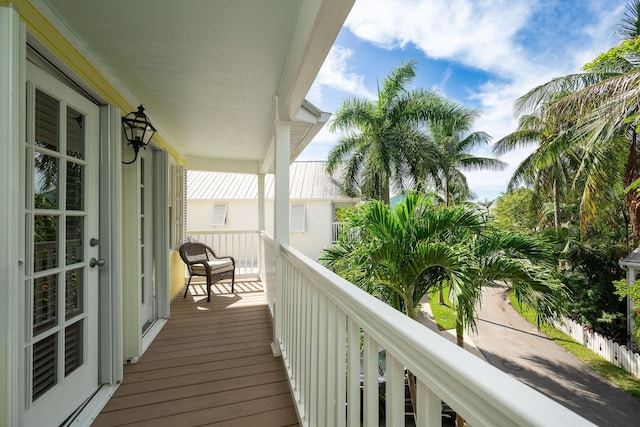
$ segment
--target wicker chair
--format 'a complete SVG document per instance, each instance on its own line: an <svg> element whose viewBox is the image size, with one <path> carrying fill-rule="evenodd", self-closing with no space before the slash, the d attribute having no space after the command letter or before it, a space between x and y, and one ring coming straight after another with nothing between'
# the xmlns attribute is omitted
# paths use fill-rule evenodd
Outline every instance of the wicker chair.
<svg viewBox="0 0 640 427"><path fill-rule="evenodd" d="M186 242L180 248L180 255L182 259L187 266L190 276L184 294L184 299L186 297L191 280L193 276L203 276L207 278L207 301L211 301L211 286L215 283L221 280L230 278L232 281L231 291L234 292L235 273L235 261L233 257L229 256L217 256L212 248L202 243Z"/></svg>

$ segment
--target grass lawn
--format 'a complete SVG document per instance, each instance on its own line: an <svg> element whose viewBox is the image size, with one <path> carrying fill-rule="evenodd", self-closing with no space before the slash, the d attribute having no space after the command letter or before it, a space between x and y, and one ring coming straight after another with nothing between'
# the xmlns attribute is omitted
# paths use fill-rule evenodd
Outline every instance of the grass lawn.
<svg viewBox="0 0 640 427"><path fill-rule="evenodd" d="M430 300L429 302L433 315L440 330L454 329L456 325L456 320L455 311L452 307L452 305L448 297L449 289L445 287L444 292L444 305L438 304L438 291L432 291L429 296Z"/></svg>
<svg viewBox="0 0 640 427"><path fill-rule="evenodd" d="M602 358L591 351L586 347L578 343L570 337L561 332L549 325L542 325L541 329L547 336L582 360L594 370L612 383L618 386L634 397L640 399L640 379L636 378L631 374ZM524 318L535 325L537 324L534 311L527 307L521 307L512 293L510 296L512 305Z"/></svg>

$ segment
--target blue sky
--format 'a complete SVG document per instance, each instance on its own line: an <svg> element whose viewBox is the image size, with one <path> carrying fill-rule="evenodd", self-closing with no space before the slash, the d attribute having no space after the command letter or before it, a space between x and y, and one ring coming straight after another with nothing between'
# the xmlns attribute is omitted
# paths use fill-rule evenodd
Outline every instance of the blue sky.
<svg viewBox="0 0 640 427"><path fill-rule="evenodd" d="M335 112L344 99L352 97L375 98L378 82L401 64L413 59L417 60L417 74L412 86L433 89L467 107L478 109L480 114L473 130L488 132L495 141L516 129L516 119L513 115L513 104L516 99L534 87L556 77L580 71L581 66L620 42L616 31L625 11L626 1L610 0L493 0L357 0L307 97L315 105L324 111ZM466 172L470 187L479 200L492 200L504 191L514 169L530 150L518 150L501 157L509 165L504 172ZM338 137L325 126L297 160L324 160ZM491 146L487 146L476 154L490 155Z"/></svg>

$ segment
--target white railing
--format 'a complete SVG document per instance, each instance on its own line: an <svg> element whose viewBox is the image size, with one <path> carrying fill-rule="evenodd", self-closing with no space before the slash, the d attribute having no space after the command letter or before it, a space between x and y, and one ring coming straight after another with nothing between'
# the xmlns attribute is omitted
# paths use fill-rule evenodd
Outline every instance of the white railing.
<svg viewBox="0 0 640 427"><path fill-rule="evenodd" d="M386 351L386 390L385 417L387 426L404 426L404 377L405 367L417 377L417 426L441 426L441 401L445 402L473 426L593 426L583 418L476 357L346 281L287 245L282 245L276 266L282 279L277 285L275 326L276 344L282 354L302 426L361 426L361 408L363 408L363 426L378 426L379 387L378 376L378 350L383 347ZM361 347L363 362L362 375L360 365ZM361 395L361 374L363 385Z"/></svg>
<svg viewBox="0 0 640 427"><path fill-rule="evenodd" d="M568 318L563 318L562 321L553 323L556 328L588 348L594 353L608 361L622 368L636 377L640 379L640 355L624 345L621 345L595 332L587 330L580 323Z"/></svg>
<svg viewBox="0 0 640 427"><path fill-rule="evenodd" d="M274 317L275 311L275 300L276 296L275 277L275 251L273 239L263 232L260 234L261 240L261 254L260 275L266 297L266 299L270 309L272 317Z"/></svg>
<svg viewBox="0 0 640 427"><path fill-rule="evenodd" d="M338 241L339 236L342 231L344 227L345 222L333 222L332 225L332 234L331 239L332 243L334 243Z"/></svg>
<svg viewBox="0 0 640 427"><path fill-rule="evenodd" d="M233 256L236 263L236 277L257 277L259 274L259 254L258 250L260 246L258 243L259 237L257 230L248 230L228 231L187 231L187 235L190 240L203 243L213 248L217 256Z"/></svg>

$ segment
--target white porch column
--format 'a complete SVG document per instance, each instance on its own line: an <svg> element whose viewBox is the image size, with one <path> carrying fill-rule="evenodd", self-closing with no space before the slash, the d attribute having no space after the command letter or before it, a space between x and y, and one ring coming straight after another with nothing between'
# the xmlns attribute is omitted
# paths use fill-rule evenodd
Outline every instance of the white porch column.
<svg viewBox="0 0 640 427"><path fill-rule="evenodd" d="M281 355L279 338L280 339L282 327L282 314L279 305L282 293L284 276L282 268L281 245L289 243L289 170L290 148L290 132L291 122L277 121L275 125L275 171L274 182L275 186L274 205L274 234L276 258L275 269L276 288L274 330L274 341L272 344L272 350L275 357Z"/></svg>
<svg viewBox="0 0 640 427"><path fill-rule="evenodd" d="M20 382L21 362L24 351L21 347L22 342L18 319L23 313L19 290L24 286L25 251L24 244L24 217L21 213L24 202L25 153L24 155L25 127L25 27L20 23L18 12L11 7L0 7L0 199L2 203L0 210L0 274L3 283L0 287L0 357L0 426L11 426L20 425L20 414L23 406L24 384Z"/></svg>
<svg viewBox="0 0 640 427"><path fill-rule="evenodd" d="M265 174L261 173L257 175L258 183L258 231L261 232L265 230Z"/></svg>

